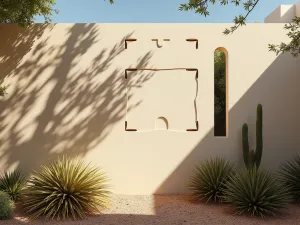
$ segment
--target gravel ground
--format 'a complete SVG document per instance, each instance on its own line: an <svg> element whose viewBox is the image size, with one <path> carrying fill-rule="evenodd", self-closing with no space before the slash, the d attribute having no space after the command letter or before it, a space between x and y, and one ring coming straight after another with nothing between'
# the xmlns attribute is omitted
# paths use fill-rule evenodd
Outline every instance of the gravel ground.
<svg viewBox="0 0 300 225"><path fill-rule="evenodd" d="M60 222L54 221L50 222L40 221L29 221L22 212L18 211L15 214L14 219L6 221L0 221L0 224L17 225L33 224L38 225L46 224L69 225L94 225L98 224L109 225L205 225L209 224L216 225L254 225L258 224L269 225L300 225L300 206L295 205L291 205L285 215L280 218L273 218L266 220L251 217L246 215L242 216L234 216L231 208L227 205L206 204L202 203L196 204L191 202L189 196L123 196L119 195L113 197L111 207L109 210L105 211L103 215L92 216L87 219L78 221L66 221Z"/></svg>

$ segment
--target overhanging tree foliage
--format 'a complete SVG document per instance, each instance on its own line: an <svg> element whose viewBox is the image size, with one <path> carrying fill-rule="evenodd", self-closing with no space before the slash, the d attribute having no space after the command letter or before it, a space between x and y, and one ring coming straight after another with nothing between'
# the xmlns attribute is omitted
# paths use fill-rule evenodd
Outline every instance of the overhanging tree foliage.
<svg viewBox="0 0 300 225"><path fill-rule="evenodd" d="M53 12L57 13L58 11L53 8L56 2L55 0L0 0L0 23L15 23L20 25L25 26L29 25L34 22L34 17L38 15L44 16L46 22L51 22L51 16ZM194 10L195 12L205 16L205 17L210 15L208 10L209 4L215 4L218 2L222 5L227 5L230 3L238 6L242 5L246 12L245 15L239 15L235 17L233 21L234 25L224 30L225 35L232 33L241 26L246 25L246 20L250 14L255 8L260 1L261 0L189 0L189 2L185 4L180 4L179 10ZM278 45L269 44L269 50L273 51L277 54L287 52L291 52L294 56L298 56L300 53L300 18L296 17L290 24L284 26L287 31L288 29L288 37L292 40L288 43L282 43ZM109 0L110 3L113 4L115 0Z"/></svg>
<svg viewBox="0 0 300 225"><path fill-rule="evenodd" d="M46 22L50 22L52 18L50 18L53 13L58 11L53 8L55 4L55 0L25 0L19 1L21 0L0 0L0 23L14 23L18 24L23 27L27 26L33 23L35 16L39 15L44 17Z"/></svg>
<svg viewBox="0 0 300 225"><path fill-rule="evenodd" d="M56 2L55 0L0 0L0 23L10 23L17 24L23 27L26 27L33 23L35 16L43 16L46 23L51 22L51 17L54 13L58 13L58 10L54 9ZM0 86L0 96L4 96L6 93L7 86ZM111 4L115 1L112 0L108 0Z"/></svg>
<svg viewBox="0 0 300 225"><path fill-rule="evenodd" d="M51 17L53 14L59 12L54 8L56 1L54 0L0 0L0 23L16 23L23 27L26 27L34 22L34 17L38 15L44 17L46 22L51 22ZM234 25L231 27L224 30L225 35L232 33L241 26L246 25L246 20L249 15L254 9L256 7L260 0L189 0L188 3L180 5L179 10L185 10L183 11L193 10L197 13L205 16L209 16L209 12L208 10L209 4L214 4L218 3L224 6L230 3L238 6L242 5L246 12L245 15L239 15L235 17L233 21ZM286 52L290 52L292 55L297 56L300 54L300 18L296 17L290 24L286 24L284 28L289 32L287 34L290 39L290 43L282 43L277 45L269 44L269 50L278 54ZM0 96L3 96L6 92L7 87L0 86ZM115 0L109 0L112 5Z"/></svg>
<svg viewBox="0 0 300 225"><path fill-rule="evenodd" d="M288 30L287 36L292 40L288 43L283 43L283 42L280 44L279 45L269 44L269 49L274 52L278 55L279 53L290 52L293 56L297 57L300 53L300 17L296 17L292 22L293 23L285 24L284 29Z"/></svg>
<svg viewBox="0 0 300 225"><path fill-rule="evenodd" d="M185 4L180 4L179 10L183 11L187 11L191 10L195 12L205 16L209 16L209 12L208 8L210 4L214 5L218 2L219 4L224 6L230 4L230 3L238 6L242 5L245 10L245 15L240 15L236 16L233 20L234 25L229 28L226 28L223 33L226 35L231 34L241 26L246 25L246 20L250 14L255 8L260 1L261 0L189 0L189 2ZM288 29L288 34L287 34L290 39L290 43L282 43L278 45L269 44L269 50L274 52L278 54L286 52L290 52L294 56L298 56L300 53L300 18L296 17L290 24L284 26L287 31Z"/></svg>
<svg viewBox="0 0 300 225"><path fill-rule="evenodd" d="M38 15L44 16L46 22L51 22L51 14L59 12L53 8L56 2L55 0L0 0L0 23L15 23L20 25L25 26L29 25L34 22L34 17ZM189 2L185 4L180 4L179 10L185 10L183 11L193 10L197 13L205 16L209 16L209 12L208 10L209 4L216 4L217 2L221 5L227 5L231 3L237 6L243 5L243 7L246 11L245 15L239 15L235 17L233 21L234 25L224 30L225 35L232 33L241 26L246 25L246 20L250 14L255 8L260 1L261 0L189 0ZM274 52L277 54L287 52L291 52L292 55L297 56L300 54L300 18L296 17L290 24L284 26L287 31L288 29L288 34L287 34L291 41L288 43L282 43L278 45L269 44L269 50ZM115 0L109 0L110 3L113 4Z"/></svg>
<svg viewBox="0 0 300 225"><path fill-rule="evenodd" d="M55 0L0 0L0 23L13 23L18 24L23 27L26 27L34 22L34 17L38 15L44 16L46 23L51 21L50 15L51 16L53 12L57 12L53 7L55 4ZM4 96L6 93L7 86L0 86L0 96Z"/></svg>

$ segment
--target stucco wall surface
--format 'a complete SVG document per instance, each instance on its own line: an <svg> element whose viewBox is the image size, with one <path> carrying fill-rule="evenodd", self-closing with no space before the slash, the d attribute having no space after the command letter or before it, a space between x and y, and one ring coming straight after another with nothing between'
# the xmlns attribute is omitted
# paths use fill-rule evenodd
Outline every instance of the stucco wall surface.
<svg viewBox="0 0 300 225"><path fill-rule="evenodd" d="M241 127L244 122L249 123L250 147L255 148L256 105L261 102L264 112L263 121L264 150L261 167L275 171L282 162L291 158L299 152L300 140L299 132L300 58L294 58L288 54L276 55L268 50L268 43L276 44L288 40L281 24L249 24L226 37L221 32L231 24L61 24L47 25L37 24L25 31L14 25L0 25L0 78L4 85L9 85L8 94L0 100L0 166L1 170L19 166L25 172L35 169L40 165L63 154L82 157L102 167L111 180L114 194L161 194L186 193L188 179L196 163L209 157L220 156L230 160L237 165L243 165L241 135ZM220 47L226 48L228 56L228 137L214 137L214 50ZM130 72L125 80L125 70L129 68L166 69L178 68L174 70L141 70ZM165 127L157 117L165 117L168 121L169 130L153 130ZM186 128L195 128L195 119L199 124L199 130L195 132L186 132ZM137 133L125 131L125 120L129 128L138 129ZM126 50L124 40L128 38L136 38L135 42L129 42ZM181 68L198 68L198 80L194 71L187 71ZM198 39L198 50L195 42L187 42L188 37ZM157 43L151 39L159 39Z"/></svg>

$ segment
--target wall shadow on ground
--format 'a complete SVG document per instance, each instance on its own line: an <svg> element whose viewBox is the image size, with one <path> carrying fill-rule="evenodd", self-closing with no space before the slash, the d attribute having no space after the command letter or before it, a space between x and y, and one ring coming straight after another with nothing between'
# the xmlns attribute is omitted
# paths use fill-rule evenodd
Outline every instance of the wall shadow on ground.
<svg viewBox="0 0 300 225"><path fill-rule="evenodd" d="M300 152L299 146L300 142L300 138L298 129L300 124L299 116L300 112L299 98L300 94L299 83L300 85L300 58L294 58L289 54L281 54L276 59L263 73L244 94L229 110L229 134L228 138L214 137L214 132L213 128L206 135L180 164L157 189L154 194L174 193L174 194L186 193L188 182L195 165L207 155L224 157L230 159L234 159L234 163L238 166L243 166L241 132L242 125L246 122L249 124L249 137L250 147L255 148L255 137L256 107L259 102L263 105L263 124L264 148L262 158L262 167L273 171L277 169L279 165L275 162L282 162L292 157L296 154ZM295 73L286 73L287 68ZM269 167L264 166L264 162L268 162ZM250 61L249 66L255 66ZM271 148L268 146L276 146L276 148ZM239 82L243 82L242 76ZM230 75L229 70L229 80L231 80ZM231 93L229 85L229 95ZM232 141L227 141L229 137Z"/></svg>
<svg viewBox="0 0 300 225"><path fill-rule="evenodd" d="M44 25L34 26L33 30L24 31L18 27L9 27L5 39L4 49L1 53L1 67L6 69L1 75L1 81L5 78L14 79L14 88L8 88L9 95L0 100L0 145L1 151L0 160L6 169L13 165L18 166L25 173L32 169L59 155L66 154L70 156L84 156L87 152L106 138L115 123L124 118L124 97L122 93L125 87L123 68L112 67L113 60L125 51L124 40L134 33L129 33L110 49L99 49L99 53L92 59L88 61L89 65L83 70L76 69L76 63L84 57L86 52L90 50L99 40L102 32L96 24L73 24L66 33L66 41L59 44L49 43L49 38L45 37L36 44L35 40L41 36L46 29L50 29L55 25ZM139 58L136 67L146 67L153 53L149 52ZM139 88L151 78L152 74L143 74L141 78L130 85L135 88ZM24 57L31 50L32 57L24 59ZM99 78L105 71L109 76ZM130 105L128 110L132 109L138 105ZM50 60L45 60L43 56L49 56ZM43 107L33 108L41 103ZM52 32L47 32L50 38ZM22 32L25 32L23 40Z"/></svg>

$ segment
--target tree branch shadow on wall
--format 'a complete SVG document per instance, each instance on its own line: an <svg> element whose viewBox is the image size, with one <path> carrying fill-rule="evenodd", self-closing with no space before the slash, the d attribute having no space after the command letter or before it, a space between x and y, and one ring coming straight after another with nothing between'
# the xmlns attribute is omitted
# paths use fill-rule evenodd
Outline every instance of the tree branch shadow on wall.
<svg viewBox="0 0 300 225"><path fill-rule="evenodd" d="M15 76L15 89L9 89L9 95L4 99L0 101L0 132L1 154L0 159L6 169L13 165L18 166L25 173L32 169L59 155L66 154L70 156L83 156L91 149L105 139L115 124L124 118L125 101L123 93L125 86L123 70L111 66L114 59L124 52L124 42L126 38L130 37L133 33L127 35L110 49L99 49L99 53L92 60L88 59L89 66L83 70L76 67L77 62L84 59L85 53L95 45L101 32L96 24L76 24L71 26L67 34L66 42L56 46L48 42L48 38L44 38L37 44L33 44L36 37L32 34L22 43L22 32L17 26L9 29L18 29L18 31L12 31L7 41L16 45L11 45L12 50L3 51L11 55L4 57L4 67L9 69L2 73L1 79L11 76ZM134 88L139 88L152 77L153 73L143 73L137 82L129 84ZM153 53L149 52L140 57L136 67L146 67ZM32 47L33 57L24 60L18 65L22 59ZM52 25L42 26L37 35L41 36L44 29L50 29ZM40 103L44 104L42 110L33 106ZM100 78L103 72L109 73L108 77ZM129 106L128 110L134 109L138 104ZM49 56L49 60L45 60L43 56ZM19 45L23 48L18 51Z"/></svg>
<svg viewBox="0 0 300 225"><path fill-rule="evenodd" d="M31 49L35 41L39 39L43 34L45 30L52 30L55 25L38 24L31 26L26 29L22 29L17 25L11 24L9 30L7 25L0 24L1 41L0 44L0 84L3 82L4 78L10 76L12 71L14 71L19 64L22 59Z"/></svg>

